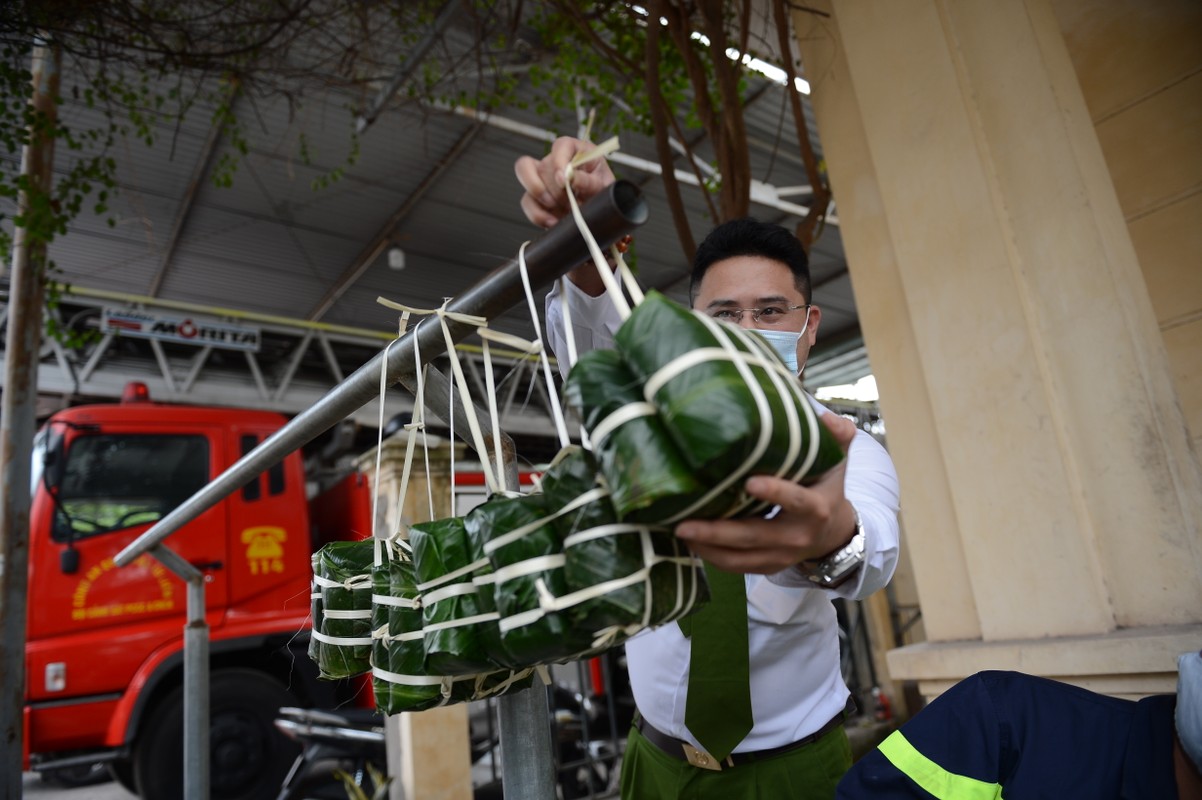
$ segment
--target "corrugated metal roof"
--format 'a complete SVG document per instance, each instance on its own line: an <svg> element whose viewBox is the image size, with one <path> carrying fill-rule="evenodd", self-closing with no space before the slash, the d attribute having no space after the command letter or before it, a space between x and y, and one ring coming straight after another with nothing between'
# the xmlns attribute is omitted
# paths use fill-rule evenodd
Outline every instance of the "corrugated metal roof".
<svg viewBox="0 0 1202 800"><path fill-rule="evenodd" d="M354 120L348 108L357 97L330 88L309 94L299 107L277 99L238 98L250 151L227 189L201 179L159 291L159 297L298 318L307 317L376 236L386 235L407 253L404 271L389 269L384 251L320 317L327 322L392 330L395 315L375 303L378 294L424 307L460 292L515 253L522 242L537 233L522 216L513 164L518 155L545 153L543 141L487 125L441 171L437 169L476 123L462 116L396 100L359 139L358 160L345 165ZM117 224L109 227L107 217L84 213L50 250L66 281L86 287L146 294L156 277L209 135L211 109L200 109L178 125L158 125L155 147L124 140L112 148L122 189L112 205ZM784 88L754 78L745 112L755 178L783 187L807 184ZM651 221L638 235L635 252L641 280L683 300L689 266L683 261L658 178L618 164L614 171L641 184L651 208ZM838 228L830 224L811 252L815 299L824 309L819 343L859 337L855 305ZM698 239L710 223L703 196L687 186L686 202ZM622 133L623 152L653 160L654 144L641 134ZM496 321L499 328L533 336L524 308ZM496 110L500 116L533 125L548 125L529 107ZM752 206L754 215L792 227L800 218L779 209ZM81 123L98 119L96 112L68 99L62 118ZM419 191L424 192L393 228L385 229L389 219ZM343 177L315 191L314 180L344 166ZM299 156L298 140L302 130L308 142L308 164ZM561 114L556 127L574 133L571 114ZM821 346L812 357L815 369L823 359ZM782 198L803 205L806 196Z"/></svg>

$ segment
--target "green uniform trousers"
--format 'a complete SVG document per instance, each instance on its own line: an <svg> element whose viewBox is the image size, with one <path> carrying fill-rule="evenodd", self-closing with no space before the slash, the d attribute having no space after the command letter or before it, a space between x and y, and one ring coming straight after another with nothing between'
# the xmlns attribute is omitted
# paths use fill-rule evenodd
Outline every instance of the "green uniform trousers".
<svg viewBox="0 0 1202 800"><path fill-rule="evenodd" d="M632 728L628 737L621 773L621 797L625 800L832 800L839 780L852 764L851 751L845 730L841 725L816 741L789 752L718 771L698 768L666 754Z"/></svg>

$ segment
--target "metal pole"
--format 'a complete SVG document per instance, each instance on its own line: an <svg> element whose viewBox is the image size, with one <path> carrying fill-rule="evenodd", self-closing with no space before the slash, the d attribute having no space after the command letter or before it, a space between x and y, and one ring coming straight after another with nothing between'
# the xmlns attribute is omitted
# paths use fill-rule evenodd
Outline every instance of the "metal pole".
<svg viewBox="0 0 1202 800"><path fill-rule="evenodd" d="M115 565L124 567L274 464L378 396L383 351L312 405L135 540L115 557ZM646 221L648 210L637 186L621 180L590 200L582 209L587 224L601 246L607 246ZM532 287L541 288L588 258L588 250L572 219L566 218L526 247L526 262ZM498 268L447 305L449 311L494 318L525 298L516 259ZM389 385L414 372L414 342L418 342L424 360L428 360L446 351L446 345L438 325L431 320L418 324L388 351L387 372ZM473 327L450 321L451 338L456 342L475 332Z"/></svg>
<svg viewBox="0 0 1202 800"><path fill-rule="evenodd" d="M4 383L0 409L0 462L4 490L0 494L0 625L4 629L0 644L0 762L0 797L13 800L22 796L23 740L23 715L26 679L24 665L32 444L36 427L37 355L40 349L46 252L45 241L32 240L25 226L17 225L14 230ZM55 121L61 56L57 48L40 44L32 50L33 108L49 125ZM22 171L36 194L49 195L52 180L53 140L32 129L22 157ZM19 213L28 213L33 198L23 191L18 200Z"/></svg>
<svg viewBox="0 0 1202 800"><path fill-rule="evenodd" d="M184 800L210 800L210 752L208 737L210 725L209 678L209 631L205 615L206 608L205 575L166 545L160 543L150 553L187 584L187 619L184 631L184 678L183 682L184 730L183 755Z"/></svg>

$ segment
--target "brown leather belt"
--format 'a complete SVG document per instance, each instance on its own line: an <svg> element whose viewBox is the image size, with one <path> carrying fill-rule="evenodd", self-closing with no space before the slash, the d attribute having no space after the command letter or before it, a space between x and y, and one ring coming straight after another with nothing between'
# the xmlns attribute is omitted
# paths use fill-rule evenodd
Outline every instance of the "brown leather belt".
<svg viewBox="0 0 1202 800"><path fill-rule="evenodd" d="M819 739L834 730L858 710L853 698L849 696L846 707L815 732L797 741L777 747L756 751L733 753L720 765L705 753L694 748L688 742L674 738L650 725L640 714L636 716L635 727L642 736L663 752L673 758L691 763L695 766L710 769L721 769L723 765L729 767L761 760L769 758L799 749Z"/></svg>

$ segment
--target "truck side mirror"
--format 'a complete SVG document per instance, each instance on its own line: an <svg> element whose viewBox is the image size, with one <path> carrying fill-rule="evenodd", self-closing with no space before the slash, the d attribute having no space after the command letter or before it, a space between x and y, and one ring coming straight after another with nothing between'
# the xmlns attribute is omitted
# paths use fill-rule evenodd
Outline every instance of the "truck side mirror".
<svg viewBox="0 0 1202 800"><path fill-rule="evenodd" d="M63 574L70 575L78 572L80 562L79 551L74 547L73 543L68 543L67 548L60 552L60 569Z"/></svg>

